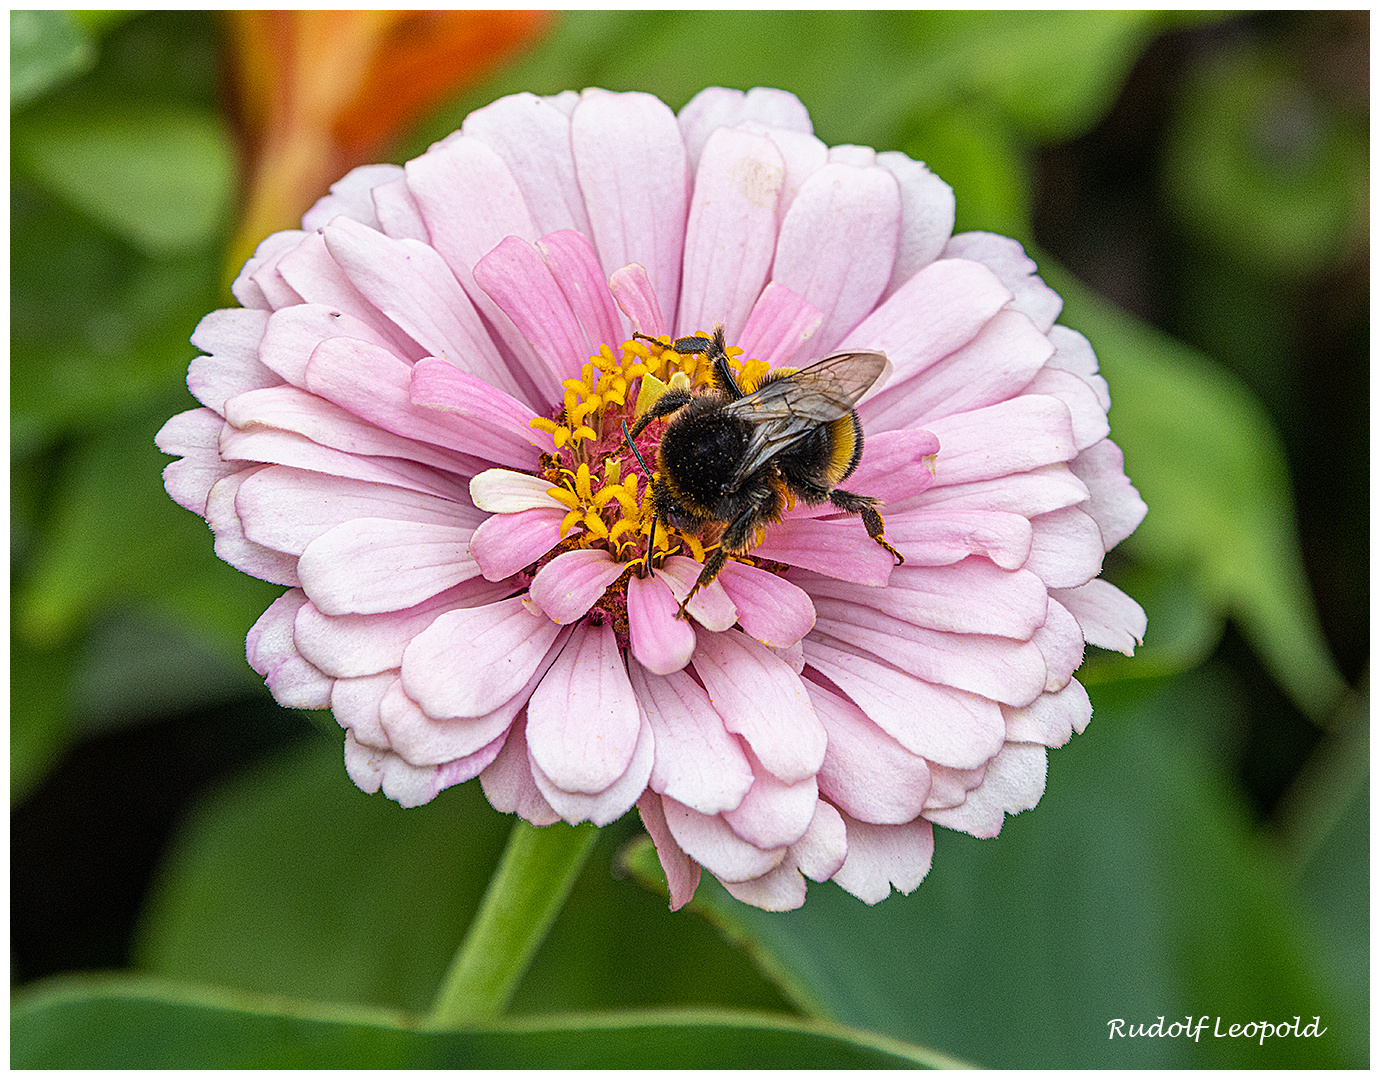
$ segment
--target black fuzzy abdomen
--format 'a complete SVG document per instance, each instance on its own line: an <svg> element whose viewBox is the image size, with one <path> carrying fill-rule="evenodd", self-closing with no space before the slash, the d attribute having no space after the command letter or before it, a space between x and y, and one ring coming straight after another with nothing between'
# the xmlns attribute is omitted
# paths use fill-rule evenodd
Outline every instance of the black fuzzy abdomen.
<svg viewBox="0 0 1380 1080"><path fill-rule="evenodd" d="M716 402L700 399L686 407L665 430L660 443L660 464L676 499L691 515L702 519L721 518L720 505L730 493L728 486L747 449L752 434L751 425L744 420L720 413Z"/></svg>

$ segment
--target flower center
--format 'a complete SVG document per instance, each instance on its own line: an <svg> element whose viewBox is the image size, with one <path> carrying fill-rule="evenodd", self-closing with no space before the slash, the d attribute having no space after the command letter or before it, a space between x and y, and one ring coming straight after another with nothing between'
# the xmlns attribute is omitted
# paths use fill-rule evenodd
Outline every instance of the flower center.
<svg viewBox="0 0 1380 1080"><path fill-rule="evenodd" d="M629 425L670 386L695 388L711 384L710 365L703 354L681 354L672 349L667 335L656 341L629 338L615 350L604 344L583 366L579 377L563 380L563 400L550 418L534 418L529 425L553 435L556 453L543 455L540 474L554 485L547 492L570 509L561 525L562 542L546 558L577 548L604 548L619 561L649 560L658 565L667 555L683 553L703 563L706 551L699 538L658 521L654 553L646 550L654 513L650 482L624 436L624 423ZM729 346L729 366L745 391L757 385L770 366L757 359L741 359L742 348ZM643 461L655 470L657 450L667 421L654 421L639 438ZM619 579L597 606L619 623L625 616L625 580Z"/></svg>

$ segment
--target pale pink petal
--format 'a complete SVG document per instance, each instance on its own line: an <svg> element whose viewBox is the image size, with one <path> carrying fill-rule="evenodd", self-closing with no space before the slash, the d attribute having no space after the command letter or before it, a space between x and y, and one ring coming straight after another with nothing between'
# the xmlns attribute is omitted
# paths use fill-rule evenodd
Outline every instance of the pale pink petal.
<svg viewBox="0 0 1380 1080"><path fill-rule="evenodd" d="M953 564L973 554L985 556L1004 570L1020 569L1030 555L1033 534L1030 520L1021 515L999 511L967 510L950 510L942 506L937 508L886 515L886 538L903 553L909 565L936 566Z"/></svg>
<svg viewBox="0 0 1380 1080"><path fill-rule="evenodd" d="M905 565L896 569L886 589L862 589L821 576L793 570L790 577L818 602L822 598L837 598L869 606L915 625L953 633L985 634L1028 640L1047 617L1047 589L1037 576L1025 570L1004 571L980 556L973 556L951 566L929 567Z"/></svg>
<svg viewBox="0 0 1380 1080"><path fill-rule="evenodd" d="M727 630L737 622L737 609L719 582L715 580L697 591L686 607L686 612L708 629L715 631ZM654 570L654 575L670 589L677 603L683 602L703 570L703 564L684 556L671 556L658 568Z"/></svg>
<svg viewBox="0 0 1380 1080"><path fill-rule="evenodd" d="M918 271L939 257L952 233L955 217L956 201L952 188L923 165L896 150L876 154L876 163L891 172L898 182L901 198L901 229L895 264L883 298L889 297Z"/></svg>
<svg viewBox="0 0 1380 1080"><path fill-rule="evenodd" d="M704 815L667 796L661 796L668 828L679 847L723 882L738 882L760 877L781 863L787 852L786 846L763 850L740 838L719 815Z"/></svg>
<svg viewBox="0 0 1380 1080"><path fill-rule="evenodd" d="M1147 625L1145 613L1138 603L1110 583L1099 578L1075 588L1051 591L1051 596L1070 611L1080 624L1086 643L1132 655L1135 647L1142 643Z"/></svg>
<svg viewBox="0 0 1380 1080"><path fill-rule="evenodd" d="M1029 705L1022 708L1003 707L1006 723L1008 742L1032 742L1053 748L1065 745L1075 731L1081 733L1086 727L1092 715L1092 706L1085 689L1077 680L1070 680L1062 691L1043 694Z"/></svg>
<svg viewBox="0 0 1380 1080"><path fill-rule="evenodd" d="M529 421L537 415L520 401L483 381L440 360L425 358L411 367L409 395L412 405L439 414L434 430L446 440L442 445L455 446L493 462L518 468L532 467L540 454L554 451L554 443L550 433L532 428Z"/></svg>
<svg viewBox="0 0 1380 1080"><path fill-rule="evenodd" d="M406 694L399 680L395 680L380 702L380 721L392 749L414 765L435 765L474 754L505 734L556 657L557 650L552 648L523 688L496 709L482 716L438 719L427 716Z"/></svg>
<svg viewBox="0 0 1380 1080"><path fill-rule="evenodd" d="M274 602L255 623L246 637L246 656L251 667L265 678L266 685L280 704L289 708L311 709L324 708L329 705L333 681L298 654L292 636L293 624L298 610L307 600L300 590L292 589Z"/></svg>
<svg viewBox="0 0 1380 1080"><path fill-rule="evenodd" d="M401 666L404 650L414 637L429 626L439 614L458 608L484 606L505 598L513 589L505 584L494 584L475 577L405 610L372 615L327 615L308 602L297 613L294 638L301 654L323 671L337 678L351 678L371 675Z"/></svg>
<svg viewBox="0 0 1380 1080"><path fill-rule="evenodd" d="M861 656L816 640L809 636L804 643L806 662L849 696L873 722L911 752L938 763L967 769L985 761L1000 749L1006 732L998 704L986 698L919 680L878 659Z"/></svg>
<svg viewBox="0 0 1380 1080"><path fill-rule="evenodd" d="M877 153L873 148L855 144L841 144L829 148L827 162L832 163L841 163L865 168L875 165L877 161Z"/></svg>
<svg viewBox="0 0 1380 1080"><path fill-rule="evenodd" d="M581 619L603 595L608 586L627 569L627 563L616 561L610 552L600 549L578 549L559 554L539 570L531 583L530 596L556 623L564 625Z"/></svg>
<svg viewBox="0 0 1380 1080"><path fill-rule="evenodd" d="M277 262L277 272L307 303L326 306L352 316L365 323L390 343L390 347L401 356L412 359L425 355L425 351L363 295L332 256L322 235L315 233L308 235L297 247L283 255Z"/></svg>
<svg viewBox="0 0 1380 1080"><path fill-rule="evenodd" d="M667 583L656 576L644 578L634 574L628 581L627 601L630 647L633 655L640 664L660 676L681 671L689 661L695 646L695 633L689 621L678 617L679 604Z"/></svg>
<svg viewBox="0 0 1380 1080"><path fill-rule="evenodd" d="M739 806L753 783L753 771L738 740L728 733L704 690L688 675L680 671L663 676L646 671L640 663L629 664L629 677L640 705L645 709L655 737L656 755L649 782L653 791L670 796L703 814L713 814Z"/></svg>
<svg viewBox="0 0 1380 1080"><path fill-rule="evenodd" d="M872 310L890 278L896 252L900 214L900 194L895 178L883 167L861 168L842 164L828 164L805 182L783 219L771 277L794 291L823 312L824 319L816 338L818 350L830 351Z"/></svg>
<svg viewBox="0 0 1380 1080"><path fill-rule="evenodd" d="M921 757L907 750L868 719L854 703L808 680L804 681L816 711L828 734L828 748L817 778L821 794L856 819L877 824L900 824L916 818L924 807L931 786L930 765Z"/></svg>
<svg viewBox="0 0 1380 1080"><path fill-rule="evenodd" d="M566 510L540 507L506 514L494 514L479 525L470 540L469 553L489 581L500 581L536 562L561 540L560 531Z"/></svg>
<svg viewBox="0 0 1380 1080"><path fill-rule="evenodd" d="M658 337L667 332L660 305L644 267L638 264L630 264L613 272L609 278L609 289L618 307L638 332L651 337Z"/></svg>
<svg viewBox="0 0 1380 1080"><path fill-rule="evenodd" d="M430 245L431 237L418 205L410 190L405 173L397 178L374 188L371 195L380 229L387 235L400 239L414 239Z"/></svg>
<svg viewBox="0 0 1380 1080"><path fill-rule="evenodd" d="M226 419L237 429L269 428L300 434L321 445L357 456L393 457L467 476L482 470L483 462L470 456L392 433L323 398L293 386L284 385L242 393L226 402ZM331 350L346 343L349 339L332 339L317 349ZM226 447L226 439L222 437L222 452Z"/></svg>
<svg viewBox="0 0 1380 1080"><path fill-rule="evenodd" d="M405 164L409 189L417 204L436 248L464 290L524 370L536 362L536 354L501 309L476 283L473 272L475 265L508 235L532 242L539 236L517 182L503 160L487 145L474 137L462 136L433 145L427 153Z"/></svg>
<svg viewBox="0 0 1380 1080"><path fill-rule="evenodd" d="M280 464L336 476L351 477L372 482L392 485L437 496L462 504L468 496L469 485L464 478L412 461L390 456L370 456L324 446L296 432L265 428L237 431L227 426L222 429L219 440L219 453L227 461Z"/></svg>
<svg viewBox="0 0 1380 1080"><path fill-rule="evenodd" d="M739 806L721 815L738 835L762 849L793 844L803 836L813 817L818 800L818 784L813 776L792 784L783 783L755 763L753 784Z"/></svg>
<svg viewBox="0 0 1380 1080"><path fill-rule="evenodd" d="M941 507L947 510L991 510L1014 513L1029 517L1087 501L1089 489L1062 462L1029 471L986 480L931 487L907 502L907 508Z"/></svg>
<svg viewBox="0 0 1380 1080"><path fill-rule="evenodd" d="M785 286L772 282L767 285L755 302L738 341L747 356L756 358L775 367L785 364L805 345L821 324L824 315L818 309Z"/></svg>
<svg viewBox="0 0 1380 1080"><path fill-rule="evenodd" d="M821 799L816 804L814 816L804 836L791 847L789 857L806 877L819 882L827 881L840 869L846 859L847 847L846 825L839 811Z"/></svg>
<svg viewBox="0 0 1380 1080"><path fill-rule="evenodd" d="M378 518L360 518L335 526L309 543L298 560L298 575L305 591L320 610L327 614L367 614L406 609L480 573L467 551L473 530L467 528Z"/></svg>
<svg viewBox="0 0 1380 1080"><path fill-rule="evenodd" d="M396 668L363 677L336 679L331 689L330 706L337 722L344 728L354 734L356 739L371 747L389 749L390 744L380 719L380 707L386 692L399 681Z"/></svg>
<svg viewBox="0 0 1380 1080"><path fill-rule="evenodd" d="M349 221L339 221L322 232L329 252L361 294L420 346L425 354L445 360L512 395L519 393L517 385L475 310L444 260L433 247L413 239L397 240Z"/></svg>
<svg viewBox="0 0 1380 1080"><path fill-rule="evenodd" d="M544 235L537 246L584 332L588 353L596 353L603 344L615 349L628 336L592 244L583 234L570 230L561 230Z"/></svg>
<svg viewBox="0 0 1380 1080"><path fill-rule="evenodd" d="M1045 659L1047 670L1046 692L1055 692L1064 688L1082 662L1084 655L1083 632L1077 621L1067 609L1051 597L1045 624L1037 630L1031 640L1040 650Z"/></svg>
<svg viewBox="0 0 1380 1080"><path fill-rule="evenodd" d="M505 733L476 752L436 766L436 792L441 792L456 785L470 781L489 767L502 751L506 737ZM388 790L385 777L384 791Z"/></svg>
<svg viewBox="0 0 1380 1080"><path fill-rule="evenodd" d="M566 791L553 784L532 760L533 779L551 806L571 825L587 820L600 827L610 824L623 816L636 802L646 789L654 758L654 736L643 712L634 753L625 772L606 789L596 794L586 794Z"/></svg>
<svg viewBox="0 0 1380 1080"><path fill-rule="evenodd" d="M271 310L300 302L300 298L279 278L265 291L259 280L261 271L276 264L277 259L284 253L297 246L306 234L299 230L284 230L270 235L260 242L253 255L246 263L231 286L232 294L245 308Z"/></svg>
<svg viewBox="0 0 1380 1080"><path fill-rule="evenodd" d="M490 469L475 475L469 484L470 497L476 507L493 514L511 514L530 509L550 509L564 512L569 508L547 493L552 486L546 479L504 469Z"/></svg>
<svg viewBox="0 0 1380 1080"><path fill-rule="evenodd" d="M644 826L651 837L667 881L671 910L675 911L684 906L692 898L701 877L701 867L683 851L675 841L667 824L661 798L649 788L639 799L637 804Z"/></svg>
<svg viewBox="0 0 1380 1080"><path fill-rule="evenodd" d="M494 809L502 813L515 813L531 824L539 827L552 825L560 820L560 816L549 805L539 791L532 776L524 732L525 722L520 716L510 729L506 740L498 756L479 776L486 797Z"/></svg>
<svg viewBox="0 0 1380 1080"><path fill-rule="evenodd" d="M752 552L756 556L832 576L840 580L875 587L886 585L895 565L895 558L869 536L860 518L852 516L848 518L824 520L807 518L788 519L768 529L764 541Z"/></svg>
<svg viewBox="0 0 1380 1080"><path fill-rule="evenodd" d="M577 626L560 656L533 693L528 706L527 741L532 760L555 785L569 792L594 794L605 790L626 771L635 749L640 728L639 709L610 624Z"/></svg>
<svg viewBox="0 0 1380 1080"><path fill-rule="evenodd" d="M1101 404L1093 388L1077 375L1046 366L1032 381L1026 392L1032 394L1042 394L1058 398L1069 408L1075 444L1079 450L1084 450L1106 437L1110 431L1105 408Z"/></svg>
<svg viewBox="0 0 1380 1080"><path fill-rule="evenodd" d="M233 474L217 482L209 491L205 512L207 523L215 534L214 549L217 557L244 572L273 583L290 586L299 586L298 558L253 542L245 534L235 503L239 488L257 471L252 469Z"/></svg>
<svg viewBox="0 0 1380 1080"><path fill-rule="evenodd" d="M258 357L258 347L270 316L267 311L248 309L224 309L205 315L190 338L193 346L209 355L194 358L189 367L187 379L188 388L201 403L223 415L225 400L248 390L276 385L282 381L277 374L262 364Z"/></svg>
<svg viewBox="0 0 1380 1080"><path fill-rule="evenodd" d="M931 420L926 426L940 440L941 450L936 462L935 486L989 479L1011 473L1020 473L1053 463L1071 460L1077 453L1067 406L1056 398L1038 395L1026 395L1004 402L958 415Z"/></svg>
<svg viewBox="0 0 1380 1080"><path fill-rule="evenodd" d="M1104 413L1110 409L1111 403L1109 388L1105 379L1099 373L1099 365L1090 343L1083 335L1065 326L1055 325L1048 330L1049 341L1056 346L1056 351L1047 364L1048 368L1072 372L1092 388Z"/></svg>
<svg viewBox="0 0 1380 1080"><path fill-rule="evenodd" d="M794 94L772 88L756 87L745 92L721 87L709 87L699 92L682 108L677 117L692 167L697 164L706 142L717 128L734 127L746 121L808 134L813 131L808 111Z"/></svg>
<svg viewBox="0 0 1380 1080"><path fill-rule="evenodd" d="M999 833L1005 816L1036 807L1044 791L1047 762L1046 747L1033 743L1006 742L1002 749L989 763L982 784L970 792L963 804L954 808L927 810L924 816L934 823L982 838L994 837Z"/></svg>
<svg viewBox="0 0 1380 1080"><path fill-rule="evenodd" d="M347 775L364 793L373 794L379 790L382 782L383 765L390 752L387 749L361 743L357 741L352 731L347 731L344 743L344 762Z"/></svg>
<svg viewBox="0 0 1380 1080"><path fill-rule="evenodd" d="M783 648L798 642L815 624L815 610L808 594L783 578L746 563L730 560L722 569L717 580L736 608L739 623L746 632L770 647Z"/></svg>
<svg viewBox="0 0 1380 1080"><path fill-rule="evenodd" d="M842 340L841 349L869 349L884 352L892 362L894 372L889 385L898 385L973 340L984 326L1010 300L1010 293L991 271L979 264L942 259L922 269ZM870 431L867 410L859 409L865 425Z"/></svg>
<svg viewBox="0 0 1380 1080"><path fill-rule="evenodd" d="M1053 351L1050 342L1024 315L1008 309L997 312L971 341L924 370L923 377L893 378L886 388L869 398L861 413L869 434L897 427L921 427L931 420L1005 401L1029 386Z"/></svg>
<svg viewBox="0 0 1380 1080"><path fill-rule="evenodd" d="M788 856L773 869L762 875L742 882L722 881L725 890L736 899L764 910L776 912L796 910L804 904L807 889L806 882Z"/></svg>
<svg viewBox="0 0 1380 1080"><path fill-rule="evenodd" d="M403 688L428 714L435 717L480 716L493 711L517 694L542 662L562 630L524 597L516 597L480 607L454 610L439 616L406 647L402 659Z"/></svg>
<svg viewBox="0 0 1380 1080"><path fill-rule="evenodd" d="M786 170L786 178L779 204L778 216L783 222L806 182L828 163L828 147L810 132L802 130L790 130L745 120L743 127L765 134L772 139L782 156Z"/></svg>
<svg viewBox="0 0 1380 1080"><path fill-rule="evenodd" d="M1032 518L1032 543L1030 556L1025 565L1026 569L1038 574L1050 588L1074 587L1090 580L1100 572L1104 553L1101 533L1093 519L1077 507L1069 507Z"/></svg>
<svg viewBox="0 0 1380 1080"><path fill-rule="evenodd" d="M593 89L585 91L571 116L571 138L578 180L585 200L592 235L603 268L609 275L633 262L645 267L662 312L677 312L689 188L685 148L673 113L658 99L646 93L614 93Z"/></svg>
<svg viewBox="0 0 1380 1080"><path fill-rule="evenodd" d="M300 304L271 313L257 353L261 362L291 384L305 388L307 364L314 350L325 340L336 337L354 338L396 353L391 341L362 320L333 308L319 304Z"/></svg>
<svg viewBox="0 0 1380 1080"><path fill-rule="evenodd" d="M405 810L426 805L440 793L439 770L436 766L414 766L392 752L382 760L380 771L380 785L386 795ZM476 777L483 768L475 768Z"/></svg>
<svg viewBox="0 0 1380 1080"><path fill-rule="evenodd" d="M956 235L946 245L943 255L944 259L965 259L983 263L994 271L1014 294L1013 308L1028 315L1042 331L1049 331L1062 309L1062 299L1036 275L1036 264L1025 253L1021 245L1013 239L986 232L970 232Z"/></svg>
<svg viewBox="0 0 1380 1080"><path fill-rule="evenodd" d="M686 232L680 311L676 324L684 333L723 324L729 340L738 340L771 268L776 243L777 204L785 177L784 166L779 152L769 138L723 127L711 134L699 162Z"/></svg>
<svg viewBox="0 0 1380 1080"><path fill-rule="evenodd" d="M823 759L827 738L798 675L761 644L738 631L715 633L699 630L693 666L728 731L742 735L767 770L788 784L814 775Z"/></svg>
<svg viewBox="0 0 1380 1080"><path fill-rule="evenodd" d="M802 673L804 668L804 660L802 643L798 642L788 647L784 648L768 646L769 650L780 659L798 675Z"/></svg>
<svg viewBox="0 0 1380 1080"><path fill-rule="evenodd" d="M866 606L833 599L817 599L818 620L815 629L833 647L845 644L860 652L871 653L917 678L969 691L1009 705L1026 705L1044 691L1047 675L1043 654L1033 642L993 636L946 633L915 626Z"/></svg>
<svg viewBox="0 0 1380 1080"><path fill-rule="evenodd" d="M299 556L310 542L337 525L359 518L387 518L435 525L473 527L483 516L471 507L404 489L272 465L259 470L241 484L234 501L247 537L254 542Z"/></svg>
<svg viewBox="0 0 1380 1080"><path fill-rule="evenodd" d="M401 167L391 164L369 164L354 168L329 187L330 194L320 199L302 216L303 230L315 231L341 215L375 229L379 227L371 191L376 187L399 179L404 175Z"/></svg>
<svg viewBox="0 0 1380 1080"><path fill-rule="evenodd" d="M1148 507L1125 474L1123 452L1111 439L1103 439L1080 453L1069 465L1072 472L1087 485L1092 496L1079 507L1094 519L1102 535L1104 550L1109 551L1132 533L1145 517Z"/></svg>
<svg viewBox="0 0 1380 1080"><path fill-rule="evenodd" d="M856 470L846 481L846 489L880 498L889 507L899 500L916 496L933 485L936 453L940 450L939 442L930 432L922 430L893 430L867 435L862 458ZM798 506L788 517L804 514L814 516L836 514L837 510L829 502L814 508Z"/></svg>
<svg viewBox="0 0 1380 1080"><path fill-rule="evenodd" d="M220 433L224 423L222 417L210 409L202 408L178 414L165 423L155 437L156 446L165 454L182 455L181 459L166 466L162 473L165 489L175 502L194 513L204 517L209 493L216 483L242 469L242 463L223 461L218 451Z"/></svg>
<svg viewBox="0 0 1380 1080"><path fill-rule="evenodd" d="M933 857L933 831L929 822L921 819L902 825L873 825L846 818L848 850L846 861L832 879L843 888L869 905L874 905L889 896L893 886L904 895L914 891L928 873Z"/></svg>
<svg viewBox="0 0 1380 1080"><path fill-rule="evenodd" d="M931 785L930 794L925 803L925 810L951 808L962 804L969 792L981 784L987 772L987 761L972 769L957 769L931 762Z"/></svg>
<svg viewBox="0 0 1380 1080"><path fill-rule="evenodd" d="M488 145L506 163L523 196L538 233L550 233L564 228L588 233L590 227L576 173L571 147L569 115L550 101L525 92L506 96L467 115L460 130Z"/></svg>
<svg viewBox="0 0 1380 1080"><path fill-rule="evenodd" d="M527 370L543 400L553 402L561 400L563 379L577 378L591 351L580 323L541 253L534 244L510 235L475 264L474 273L476 283L502 310L532 347L534 362Z"/></svg>

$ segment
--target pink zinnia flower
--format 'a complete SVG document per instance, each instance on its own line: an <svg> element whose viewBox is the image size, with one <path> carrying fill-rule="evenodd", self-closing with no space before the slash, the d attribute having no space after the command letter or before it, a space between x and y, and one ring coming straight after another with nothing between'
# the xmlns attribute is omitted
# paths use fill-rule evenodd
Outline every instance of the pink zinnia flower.
<svg viewBox="0 0 1380 1080"><path fill-rule="evenodd" d="M1130 653L1146 625L1140 606L1098 576L1104 553L1132 532L1146 511L1107 432L1108 391L1086 339L1053 323L1062 306L1015 241L980 232L954 236L951 189L904 154L821 143L801 102L783 91L710 88L676 114L646 93L506 97L468 116L461 130L408 163L354 169L290 231L265 239L233 287L244 308L214 312L198 326L188 385L205 407L174 417L160 433L168 493L211 523L218 555L241 570L288 587L248 634L248 659L284 706L332 709L345 731L345 766L357 784L411 807L477 775L492 805L536 824L614 821L636 803L657 847L676 908L690 899L705 866L740 900L775 910L803 903L806 878L835 881L869 903L916 887L930 867L933 823L987 837L1043 794L1047 751L1086 726L1092 708L1075 674L1086 642ZM701 539L661 528L646 577L651 494L621 435L648 375L705 381L704 361L632 338L688 335L723 323L742 379L843 349L884 351L894 370L858 406L867 444L847 489L882 499L888 538L906 557L899 567L854 515L796 504L747 559L735 559L676 616L705 558Z"/></svg>

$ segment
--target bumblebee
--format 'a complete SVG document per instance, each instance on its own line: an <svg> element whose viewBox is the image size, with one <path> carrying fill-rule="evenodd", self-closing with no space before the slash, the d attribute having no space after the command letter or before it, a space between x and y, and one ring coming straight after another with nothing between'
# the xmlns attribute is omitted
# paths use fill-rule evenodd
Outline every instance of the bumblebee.
<svg viewBox="0 0 1380 1080"><path fill-rule="evenodd" d="M905 558L886 540L878 500L837 487L855 471L863 452L863 427L853 407L884 371L888 359L878 352L840 352L801 368L771 370L749 394L740 388L729 367L723 327L719 324L710 338L699 336L677 338L670 347L680 354L704 354L712 365L711 389L694 396L687 388L670 388L623 434L651 481L655 514L648 549L648 570L655 541L657 519L698 536L719 529L719 542L680 608L680 618L693 594L715 579L730 555L746 555L796 498L813 507L827 501L840 511L859 515L872 539L903 563ZM648 470L634 441L654 419L671 418L660 439L655 476Z"/></svg>

